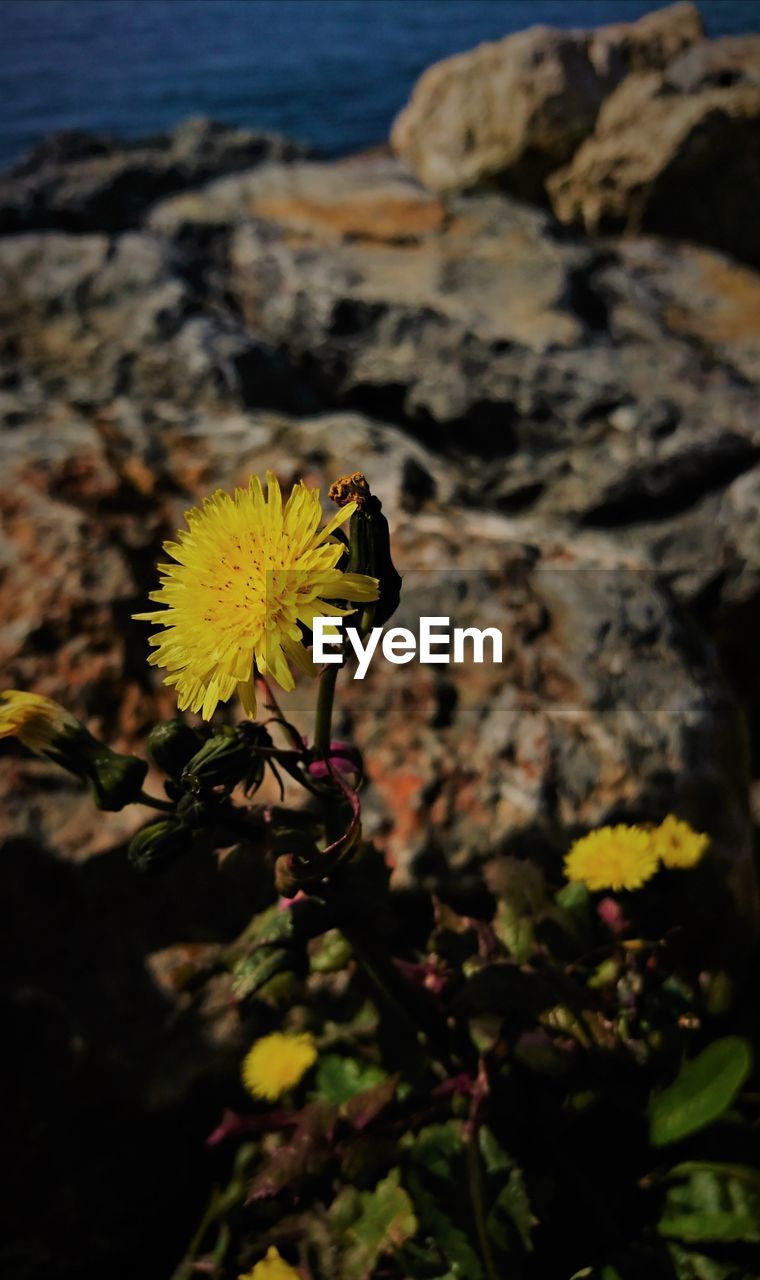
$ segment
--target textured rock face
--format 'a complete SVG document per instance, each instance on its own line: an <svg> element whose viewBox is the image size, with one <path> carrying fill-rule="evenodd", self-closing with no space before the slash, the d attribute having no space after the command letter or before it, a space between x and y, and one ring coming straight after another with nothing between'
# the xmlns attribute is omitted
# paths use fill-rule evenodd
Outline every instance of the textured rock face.
<svg viewBox="0 0 760 1280"><path fill-rule="evenodd" d="M634 240L612 245L557 237L547 216L493 195L443 202L428 195L386 161L336 166L272 166L165 203L152 212L151 227L192 254L215 230L227 254L221 280L236 302L250 340L299 371L287 389L332 405L336 400L404 421L418 437L459 457L457 496L461 502L573 530L605 527L650 549L691 599L731 568L732 542L724 521L696 517L700 538L682 533L692 511L719 499L726 485L758 463L760 443L748 386L760 352L760 281L755 273L705 251ZM254 395L279 389L254 380ZM207 278L212 289L220 255Z"/></svg>
<svg viewBox="0 0 760 1280"><path fill-rule="evenodd" d="M131 144L81 131L67 131L47 139L0 182L0 232L6 233L35 228L57 228L74 231L117 230L134 226L151 203L176 191L198 184L220 174L245 169L266 159L287 159L308 154L308 149L279 136L229 127L201 118L185 121L173 131Z"/></svg>
<svg viewBox="0 0 760 1280"><path fill-rule="evenodd" d="M705 517L731 483L756 465L760 445L750 389L760 350L760 283L756 274L710 252L632 240L613 245L557 237L548 217L495 195L444 202L423 191L390 160L332 164L269 165L156 206L145 229L115 237L36 234L0 240L0 313L6 386L24 389L29 404L69 397L87 412L109 410L115 398L129 397L138 412L168 422L203 404L313 411L341 404L400 422L432 446L456 457L456 501L561 529L607 529L654 555L690 601L719 580L727 591L739 563L726 517ZM158 451L163 428L156 427L151 448Z"/></svg>
<svg viewBox="0 0 760 1280"><path fill-rule="evenodd" d="M498 626L505 634L505 664L436 668L376 666L363 685L344 680L343 697L353 732L366 753L375 789L368 802L369 823L405 878L421 858L460 867L487 850L521 847L527 837L553 848L562 831L616 813L636 815L679 806L710 827L726 855L746 840L741 742L735 708L704 645L661 592L646 558L601 534L588 534L571 545L545 528L528 543L519 522L458 507L456 471L394 428L346 413L296 422L272 414L210 416L161 426L162 454L145 455L152 429L116 411L92 426L75 417L15 428L3 448L8 508L3 602L11 618L2 665L13 683L33 684L105 725L121 745L132 744L152 712L172 706L169 691L150 692L144 628L127 620L148 588L160 538L181 522L182 509L217 486L229 489L271 465L287 485L299 474L326 487L336 474L361 464L374 479L393 525L396 560L406 577L405 599L397 621L415 628L421 614L451 616L452 625ZM14 791L8 809L16 840L39 833L79 859L123 837L140 815L94 816L73 788L62 806L28 810L28 800L45 769L10 764ZM295 719L312 717L313 688L307 681L293 703Z"/></svg>
<svg viewBox="0 0 760 1280"><path fill-rule="evenodd" d="M604 104L591 137L578 149L569 165L550 176L547 185L556 213L565 222L581 222L589 231L651 231L712 245L754 264L760 263L760 236L756 214L760 198L760 176L756 159L760 145L760 36L738 40L716 41L690 50L661 73L643 73L628 77Z"/></svg>
<svg viewBox="0 0 760 1280"><path fill-rule="evenodd" d="M545 176L565 160L591 131L603 99L629 70L660 67L702 35L698 10L686 2L657 11L632 24L616 24L592 33L560 31L539 26L437 63L423 74L408 104L394 123L391 139L394 150L429 189L439 191L460 190L495 181L527 198L541 197Z"/></svg>

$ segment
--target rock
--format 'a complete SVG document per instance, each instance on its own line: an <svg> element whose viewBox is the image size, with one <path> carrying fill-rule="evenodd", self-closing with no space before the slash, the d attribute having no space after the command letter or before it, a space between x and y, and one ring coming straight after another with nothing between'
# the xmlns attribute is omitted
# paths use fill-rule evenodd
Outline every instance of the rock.
<svg viewBox="0 0 760 1280"><path fill-rule="evenodd" d="M392 147L426 186L435 191L456 191L494 182L527 199L542 198L545 176L567 160L592 129L604 97L631 70L661 67L701 37L700 13L692 3L679 3L647 15L635 23L614 25L591 32L566 32L538 26L433 64L420 78L409 102L395 122L391 136Z"/></svg>
<svg viewBox="0 0 760 1280"><path fill-rule="evenodd" d="M760 264L760 237L756 212L760 195L760 178L756 158L760 137L760 36L698 45L671 64L664 73L650 72L630 75L604 104L592 135L582 144L568 165L550 176L547 185L556 214L565 223L581 223L588 231L652 232L714 246L752 264Z"/></svg>
<svg viewBox="0 0 760 1280"><path fill-rule="evenodd" d="M150 426L117 406L92 426L65 416L16 426L4 446L6 567L0 601L11 624L4 636L3 668L10 680L57 696L123 747L134 746L155 711L169 712L172 694L156 683L151 693L144 628L128 620L150 588L161 539L180 523L183 508L218 486L230 489L271 465L287 486L299 474L325 487L336 474L361 466L376 481L394 530L395 557L406 580L398 622L415 628L422 613L449 615L453 625L499 626L506 635L505 665L434 668L375 666L361 686L346 680L342 703L366 758L374 789L367 798L366 822L405 879L413 872L446 876L491 849L555 848L556 832L614 817L656 815L676 806L706 823L741 879L748 833L742 805L744 770L738 714L708 651L658 586L645 557L602 533L586 533L572 545L543 526L529 542L519 521L457 506L458 470L391 426L346 413L296 422L278 415L198 416L162 423L158 453ZM51 800L40 803L40 766L13 765L6 777L8 834L17 840L41 839L62 854L85 862L125 838L142 815L94 815L77 787L57 787ZM314 690L308 681L288 703L295 722L309 724ZM410 477L428 477L423 497L406 489Z"/></svg>
<svg viewBox="0 0 760 1280"><path fill-rule="evenodd" d="M453 625L498 626L506 635L505 664L439 668L375 666L361 686L345 680L344 703L375 787L367 806L368 829L374 832L405 879L417 864L462 867L490 849L520 848L526 839L552 853L557 830L681 807L709 826L728 859L749 839L742 804L746 769L738 713L705 644L660 589L647 557L604 533L585 533L572 544L544 524L528 540L521 521L458 506L459 470L393 427L351 413L297 421L273 414L210 416L207 412L162 423L160 454L151 442L156 429L115 405L110 419L18 425L6 443L1 465L12 507L1 601L13 624L6 635L3 665L12 683L33 684L65 702L124 746L134 745L156 709L169 710L172 693L149 681L145 630L127 619L151 587L161 540L181 522L182 509L218 486L229 489L271 466L287 487L299 475L325 488L336 475L361 466L375 482L394 530L394 556L406 580L398 622L416 628L420 614L449 615ZM9 812L15 839L44 838L80 860L125 835L123 815L100 815L89 834L69 801L66 822L59 801L28 810L40 780L36 764L27 780L16 766ZM307 681L288 703L295 721L307 725L313 713L313 686ZM44 579L46 595L27 586Z"/></svg>
<svg viewBox="0 0 760 1280"><path fill-rule="evenodd" d="M760 355L760 281L756 273L708 251L630 239L613 246L558 236L547 215L494 195L442 201L422 189L390 159L347 163L268 165L156 205L146 230L111 238L40 233L0 242L0 378L34 398L77 400L81 412L100 413L127 395L158 442L166 424L204 406L214 418L262 406L303 413L342 405L402 424L419 439L456 459L457 502L522 519L529 539L535 525L565 530L568 538L598 527L625 538L668 571L686 600L699 598L722 564L726 593L740 564L727 522L702 521L698 557L682 544L691 514L757 464L760 441L749 384Z"/></svg>
<svg viewBox="0 0 760 1280"><path fill-rule="evenodd" d="M760 84L760 34L699 41L666 65L665 84L680 93L694 93L708 87L729 87L736 84Z"/></svg>
<svg viewBox="0 0 760 1280"><path fill-rule="evenodd" d="M276 361L269 372L266 358L230 315L200 311L191 283L176 271L168 246L153 236L130 231L112 241L104 236L81 236L44 232L0 239L0 329L9 361L0 347L0 375L14 380L21 370L49 394L55 394L65 385L69 398L93 407L125 394L150 402L164 399L178 406L243 398L247 382L254 377L277 379Z"/></svg>
<svg viewBox="0 0 760 1280"><path fill-rule="evenodd" d="M459 501L576 529L669 521L755 464L760 446L752 400L746 388L760 344L760 281L755 273L708 252L638 240L603 246L556 237L548 217L502 197L480 196L441 203L384 162L371 164L271 166L156 207L150 225L182 244L206 245L211 227L222 228L229 259L221 274L252 340L285 355L293 371L329 406L337 401L404 422L428 444L460 456Z"/></svg>
<svg viewBox="0 0 760 1280"><path fill-rule="evenodd" d="M161 197L202 183L215 176L246 169L270 159L286 160L309 155L309 149L277 135L232 128L207 119L187 119L170 132L131 143L80 131L65 131L47 139L10 172L0 176L0 234L47 228L77 232L114 231L136 226L146 209Z"/></svg>

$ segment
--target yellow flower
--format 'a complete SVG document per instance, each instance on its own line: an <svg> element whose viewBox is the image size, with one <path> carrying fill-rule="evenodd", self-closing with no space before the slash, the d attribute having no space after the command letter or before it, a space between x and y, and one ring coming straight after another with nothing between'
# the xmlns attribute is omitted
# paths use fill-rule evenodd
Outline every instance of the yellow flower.
<svg viewBox="0 0 760 1280"><path fill-rule="evenodd" d="M273 1246L268 1249L267 1256L254 1266L252 1270L244 1275L239 1276L239 1280L301 1280L300 1274L286 1262L282 1259L277 1248Z"/></svg>
<svg viewBox="0 0 760 1280"><path fill-rule="evenodd" d="M355 502L341 508L320 531L321 509L318 490L297 483L284 506L277 478L268 471L266 498L258 477L252 477L247 489L238 489L233 496L220 491L186 514L188 529L179 532L177 542L166 542L163 549L178 563L161 565L161 586L149 597L166 608L134 616L164 628L152 636L151 664L166 668L165 684L176 686L179 708L199 711L208 720L217 706L239 692L246 715L255 716L254 670L273 677L285 691L294 689L291 665L310 675L318 674L303 643L301 626L312 630L315 618L350 613L333 601L365 602L378 599L378 580L361 574L340 572L336 567L344 546L330 535L355 511Z"/></svg>
<svg viewBox="0 0 760 1280"><path fill-rule="evenodd" d="M245 1087L255 1098L273 1101L298 1083L316 1060L317 1054L313 1037L308 1033L295 1034L275 1032L256 1041L244 1059L242 1070L242 1077Z"/></svg>
<svg viewBox="0 0 760 1280"><path fill-rule="evenodd" d="M709 835L695 832L688 823L671 814L651 833L656 854L667 868L691 868L700 861L709 843Z"/></svg>
<svg viewBox="0 0 760 1280"><path fill-rule="evenodd" d="M622 825L606 826L590 833L574 842L565 860L564 869L569 880L583 882L591 890L634 890L641 887L657 871L658 861L650 833L638 827Z"/></svg>
<svg viewBox="0 0 760 1280"><path fill-rule="evenodd" d="M5 690L0 695L0 737L15 736L28 748L39 753L44 751L70 730L80 730L80 723L58 703L41 695L15 690Z"/></svg>

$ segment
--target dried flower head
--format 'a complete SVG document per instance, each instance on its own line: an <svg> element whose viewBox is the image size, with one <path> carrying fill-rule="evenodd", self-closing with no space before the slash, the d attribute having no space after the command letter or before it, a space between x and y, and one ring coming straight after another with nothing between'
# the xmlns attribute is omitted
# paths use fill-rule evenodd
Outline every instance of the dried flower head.
<svg viewBox="0 0 760 1280"><path fill-rule="evenodd" d="M317 672L303 642L302 627L312 629L315 618L350 613L334 601L369 602L378 599L378 581L363 574L341 572L336 566L345 548L331 536L356 510L353 502L341 508L322 529L319 491L298 483L284 505L277 478L268 471L266 498L258 477L252 478L247 489L238 489L233 496L220 491L186 514L188 528L163 547L176 563L161 565L161 587L149 597L165 608L134 616L162 627L150 640L155 649L149 661L168 670L165 683L176 686L179 708L201 712L205 720L237 691L248 716L255 716L254 672L273 677L284 690L294 689L292 666L312 676Z"/></svg>
<svg viewBox="0 0 760 1280"><path fill-rule="evenodd" d="M317 1055L313 1037L308 1033L299 1034L275 1032L256 1041L244 1059L242 1070L242 1077L245 1087L255 1098L268 1101L274 1101L297 1084L316 1061Z"/></svg>
<svg viewBox="0 0 760 1280"><path fill-rule="evenodd" d="M250 1272L240 1276L238 1280L301 1280L300 1274L283 1259L276 1247L270 1246L265 1258L256 1264Z"/></svg>
<svg viewBox="0 0 760 1280"><path fill-rule="evenodd" d="M565 860L564 869L568 880L583 882L591 891L609 890L634 890L639 888L657 871L658 861L650 833L638 827L620 824L615 826L605 826L575 841Z"/></svg>
<svg viewBox="0 0 760 1280"><path fill-rule="evenodd" d="M709 844L709 836L695 831L688 823L670 814L664 820L651 834L654 847L658 857L667 868L687 869L696 865L702 858Z"/></svg>
<svg viewBox="0 0 760 1280"><path fill-rule="evenodd" d="M360 472L356 472L350 475L340 477L333 482L328 492L328 498L341 508L353 502L357 507L361 507L371 496L370 488L365 476Z"/></svg>

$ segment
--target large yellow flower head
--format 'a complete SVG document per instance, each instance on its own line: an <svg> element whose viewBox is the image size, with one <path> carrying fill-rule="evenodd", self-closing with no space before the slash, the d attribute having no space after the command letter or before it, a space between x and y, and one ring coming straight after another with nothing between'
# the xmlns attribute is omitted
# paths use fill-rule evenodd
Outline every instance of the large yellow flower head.
<svg viewBox="0 0 760 1280"><path fill-rule="evenodd" d="M252 478L247 489L238 489L233 496L220 491L186 514L188 529L179 532L178 541L164 543L164 549L176 563L161 565L161 587L149 597L165 608L135 616L164 628L150 639L155 650L149 661L168 670L165 683L176 686L179 709L198 711L208 720L217 706L238 691L247 715L255 716L254 671L273 677L285 691L295 687L291 665L313 676L317 672L302 641L301 625L312 630L315 618L350 613L333 601L369 602L378 599L378 580L361 574L340 572L336 567L344 547L331 534L353 514L355 502L340 508L322 529L319 491L298 483L284 505L277 478L268 471L266 498L258 477Z"/></svg>
<svg viewBox="0 0 760 1280"><path fill-rule="evenodd" d="M59 704L43 696L18 690L5 690L0 695L0 738L14 736L30 749L38 753L43 752L69 731L82 729L79 721Z"/></svg>
<svg viewBox="0 0 760 1280"><path fill-rule="evenodd" d="M272 1246L268 1251L266 1257L256 1264L250 1272L240 1276L238 1280L301 1280L300 1273L283 1260L276 1247Z"/></svg>
<svg viewBox="0 0 760 1280"><path fill-rule="evenodd" d="M610 890L634 890L639 888L657 871L658 859L650 833L638 827L621 825L603 827L575 841L565 860L564 869L568 880L583 882L591 891Z"/></svg>
<svg viewBox="0 0 760 1280"><path fill-rule="evenodd" d="M709 843L709 836L695 831L688 823L670 814L664 820L652 833L652 840L657 855L666 867L671 868L687 869L693 867L701 860Z"/></svg>
<svg viewBox="0 0 760 1280"><path fill-rule="evenodd" d="M308 1033L299 1034L275 1032L256 1041L244 1059L242 1070L242 1079L247 1090L256 1098L273 1102L297 1084L316 1061L317 1055L313 1037Z"/></svg>

